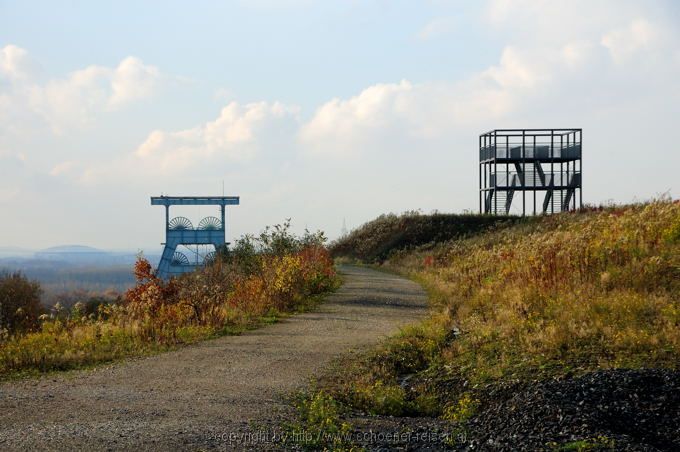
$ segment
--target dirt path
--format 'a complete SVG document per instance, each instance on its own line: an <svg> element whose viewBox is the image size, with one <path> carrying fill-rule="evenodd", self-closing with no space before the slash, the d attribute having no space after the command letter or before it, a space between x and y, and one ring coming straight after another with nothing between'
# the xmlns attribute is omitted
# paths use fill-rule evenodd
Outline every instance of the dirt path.
<svg viewBox="0 0 680 452"><path fill-rule="evenodd" d="M291 408L285 401L285 396L307 384L310 378L339 354L374 344L404 324L412 322L425 313L426 297L421 288L408 280L363 268L347 267L342 269L346 284L314 312L295 316L284 321L240 336L224 337L153 357L133 360L94 370L30 380L0 384L0 450L55 449L242 449L244 445L239 443L250 432L266 432L291 414ZM265 433L255 433L254 441L266 440Z"/></svg>

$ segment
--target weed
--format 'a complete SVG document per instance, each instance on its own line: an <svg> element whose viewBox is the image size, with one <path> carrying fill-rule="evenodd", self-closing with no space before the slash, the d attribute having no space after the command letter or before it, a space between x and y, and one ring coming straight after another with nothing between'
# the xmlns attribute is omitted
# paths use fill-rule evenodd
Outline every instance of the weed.
<svg viewBox="0 0 680 452"><path fill-rule="evenodd" d="M444 408L442 418L448 420L455 422L462 422L473 416L479 405L479 401L474 398L469 392L465 392L455 403L448 403Z"/></svg>
<svg viewBox="0 0 680 452"><path fill-rule="evenodd" d="M371 414L395 416L402 416L408 411L405 393L404 389L395 384L386 384L379 380L374 383L366 386L357 386L354 393L355 405L366 410Z"/></svg>
<svg viewBox="0 0 680 452"><path fill-rule="evenodd" d="M337 451L350 449L351 427L348 423L342 421L341 416L343 410L342 405L331 396L323 391L319 391L311 394L300 394L295 404L298 416L298 422L288 425L286 430L285 441L290 446L302 447L307 450L332 450Z"/></svg>

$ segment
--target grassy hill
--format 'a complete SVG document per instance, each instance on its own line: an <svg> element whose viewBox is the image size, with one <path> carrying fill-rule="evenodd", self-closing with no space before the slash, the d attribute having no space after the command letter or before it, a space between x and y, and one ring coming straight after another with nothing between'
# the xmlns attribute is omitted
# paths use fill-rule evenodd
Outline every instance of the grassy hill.
<svg viewBox="0 0 680 452"><path fill-rule="evenodd" d="M330 249L333 256L353 259L366 263L375 263L384 261L394 252L412 249L419 247L444 243L453 239L457 239L491 229L495 226L511 224L519 220L519 217L500 217L465 214L452 214L436 213L427 215L416 212L407 212L401 215L391 214L383 215L363 225L332 243Z"/></svg>
<svg viewBox="0 0 680 452"><path fill-rule="evenodd" d="M435 417L466 433L468 442L458 446L479 446L490 440L499 447L560 448L611 448L653 446L662 449L680 447L680 428L671 420L680 416L680 275L680 203L666 200L644 204L596 209L521 220L515 219L494 225L492 218L467 216L385 216L367 224L333 246L334 256L358 258L420 281L431 295L432 315L421 324L407 329L361 360L344 363L340 372L322 379L319 386L324 394L352 410L378 415ZM412 231L436 231L432 244L426 234ZM532 412L525 412L522 406L532 406Z"/></svg>

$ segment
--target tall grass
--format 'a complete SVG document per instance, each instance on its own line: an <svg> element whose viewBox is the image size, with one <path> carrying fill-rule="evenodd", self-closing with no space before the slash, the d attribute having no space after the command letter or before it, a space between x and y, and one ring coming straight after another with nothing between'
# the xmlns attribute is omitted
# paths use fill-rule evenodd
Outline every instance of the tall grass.
<svg viewBox="0 0 680 452"><path fill-rule="evenodd" d="M456 326L463 334L444 348L441 355L445 361L459 364L462 371L471 378L498 377L549 367L589 369L602 367L677 366L680 358L680 204L665 201L577 214L566 214L547 217L537 223L505 229L448 245L430 253L416 252L394 260L390 265L413 273L438 294L446 314L446 322Z"/></svg>
<svg viewBox="0 0 680 452"><path fill-rule="evenodd" d="M381 393L401 391L401 412L432 412L432 406L415 399L431 394L438 402L438 411L447 413L471 397L468 391L483 384L501 381L534 379L606 368L631 367L656 367L677 368L680 364L680 203L662 200L645 204L599 209L542 217L461 240L448 242L432 247L394 253L384 266L417 279L429 290L436 309L431 318L393 338L367 360L351 371L350 383L335 382L338 397L364 409L394 414L396 409L380 410L378 400L368 388L378 387ZM416 373L417 390L411 394L400 388L401 377Z"/></svg>
<svg viewBox="0 0 680 452"><path fill-rule="evenodd" d="M307 306L311 298L333 289L338 282L330 257L323 246L323 234L308 234L299 238L289 234L288 223L265 231L259 238L243 237L231 252L224 251L214 264L200 270L166 282L156 276L147 260L140 258L135 266L136 285L127 292L120 303L100 305L97 313L87 314L84 304L78 303L69 310L56 306L51 314L42 316L39 329L27 332L20 331L0 337L0 378L81 367L133 355L143 355L223 334L238 332Z"/></svg>

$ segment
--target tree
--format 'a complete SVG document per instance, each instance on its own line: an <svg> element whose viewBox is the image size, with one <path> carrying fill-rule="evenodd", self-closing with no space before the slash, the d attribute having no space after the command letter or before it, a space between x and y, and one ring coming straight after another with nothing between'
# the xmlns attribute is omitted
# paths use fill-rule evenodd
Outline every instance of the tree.
<svg viewBox="0 0 680 452"><path fill-rule="evenodd" d="M38 318L44 311L40 301L42 290L38 282L29 280L20 272L6 272L0 273L0 329L6 329L11 333L28 331L34 329L38 326Z"/></svg>

